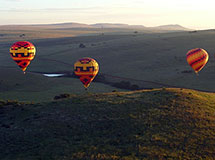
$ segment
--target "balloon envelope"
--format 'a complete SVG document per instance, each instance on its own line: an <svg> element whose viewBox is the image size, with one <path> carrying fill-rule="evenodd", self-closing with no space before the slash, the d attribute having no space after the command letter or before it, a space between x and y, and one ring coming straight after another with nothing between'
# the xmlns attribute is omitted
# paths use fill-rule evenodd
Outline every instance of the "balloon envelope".
<svg viewBox="0 0 215 160"><path fill-rule="evenodd" d="M31 43L27 41L20 41L15 43L11 46L10 50L10 54L12 58L23 71L24 72L27 68L31 61L32 59L33 61L36 51L35 46Z"/></svg>
<svg viewBox="0 0 215 160"><path fill-rule="evenodd" d="M203 49L199 48L194 48L196 49L192 49L187 52L187 60L188 64L192 67L195 72L198 73L206 64L208 60L209 56L207 52Z"/></svg>
<svg viewBox="0 0 215 160"><path fill-rule="evenodd" d="M74 71L77 76L79 76L80 81L82 82L85 88L87 88L93 80L97 74L99 70L99 66L97 62L94 59L87 57L80 59L74 64Z"/></svg>

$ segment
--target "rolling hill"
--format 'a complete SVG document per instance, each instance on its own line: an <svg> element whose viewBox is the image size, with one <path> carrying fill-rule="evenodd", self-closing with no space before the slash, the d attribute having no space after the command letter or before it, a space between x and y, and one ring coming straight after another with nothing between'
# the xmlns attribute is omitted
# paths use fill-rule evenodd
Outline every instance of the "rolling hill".
<svg viewBox="0 0 215 160"><path fill-rule="evenodd" d="M146 29L146 27L142 25L132 25L124 24L110 23L97 23L95 24L89 25L97 28L133 28L133 29L137 28L142 29Z"/></svg>
<svg viewBox="0 0 215 160"><path fill-rule="evenodd" d="M91 26L99 28L119 28L123 29L124 28L137 29L141 29L155 31L167 31L165 32L174 31L189 31L193 29L189 29L184 27L180 25L174 24L167 25L163 25L155 27L148 27L141 25L133 25L123 24L119 24L103 23L99 23L90 25Z"/></svg>
<svg viewBox="0 0 215 160"><path fill-rule="evenodd" d="M75 28L82 29L84 28L99 29L109 28L114 29L136 29L149 30L153 31L154 30L158 31L159 30L166 30L166 32L171 31L169 30L182 31L186 31L191 30L193 29L189 29L177 24L163 25L155 27L148 27L141 25L134 25L115 23L105 23L87 24L77 23L71 22L67 22L69 23L62 23L48 24L44 24L26 25L0 25L0 29L4 29L2 30L15 28L22 29L31 29L29 28L35 29L39 28L50 29L61 29Z"/></svg>
<svg viewBox="0 0 215 160"><path fill-rule="evenodd" d="M51 100L56 95L64 92L71 93L84 93L84 89L79 81L71 77L55 78L51 80L40 75L42 73L67 73L72 74L73 70L73 65L78 58L85 57L91 57L97 60L100 66L100 76L104 79L98 83L93 83L90 87L90 91L95 92L110 92L113 90L129 89L125 87L120 89L116 87L115 83L121 83L128 84L136 88L143 89L169 87L174 87L195 89L205 91L215 92L215 87L214 82L215 76L214 71L215 63L214 55L215 51L213 45L215 42L215 34L214 30L196 31L171 32L165 33L149 33L142 30L136 30L138 32L134 33L135 30L120 29L113 29L107 28L103 30L99 29L74 28L72 29L56 29L50 28L43 29L39 28L30 30L21 29L13 30L0 30L0 72L2 75L0 79L5 82L0 83L0 88L4 88L0 93L0 99L14 99L22 101L28 100L30 101ZM23 82L27 81L25 76L21 73L16 65L11 59L9 55L9 48L14 42L19 40L28 40L35 44L37 51L36 56L27 70L29 80L38 79L32 82L27 82L34 85L27 85ZM203 48L207 50L209 54L209 61L197 77L186 61L186 54L189 49L198 47ZM37 92L31 91L31 87L37 86ZM14 82L13 74L19 77ZM79 44L83 44L86 48L81 48ZM44 92L43 87L47 84L46 91ZM23 94L20 94L21 89Z"/></svg>
<svg viewBox="0 0 215 160"><path fill-rule="evenodd" d="M188 31L192 29L189 29L177 24L172 24L170 25L165 25L154 27L151 28L159 30L174 31L178 31L176 30L181 31Z"/></svg>
<svg viewBox="0 0 215 160"><path fill-rule="evenodd" d="M215 121L214 117L215 111L215 92L215 88L214 81L215 77L214 70L215 65L214 52L215 34L214 30L196 31L186 31L177 25L169 25L147 30L144 26L131 26L123 24L97 24L89 27L83 24L67 23L63 24L14 26L0 26L0 159L7 160L46 159L44 160L99 159L109 160L154 159L215 159ZM17 40L29 40L35 45L37 50L35 58L30 65L25 76L11 59L9 55L9 47ZM99 74L87 92L77 78L72 77L74 61L83 57L91 57L97 60L100 66ZM210 56L209 61L199 75L195 75L186 61L186 53L189 49L199 47L206 49ZM43 73L66 73L65 77L55 78L44 77ZM171 31L172 28L178 28L180 32ZM201 92L196 90L202 90L207 92ZM140 89L137 91L126 91Z"/></svg>
<svg viewBox="0 0 215 160"><path fill-rule="evenodd" d="M215 94L183 89L164 89L143 90L132 92L121 92L98 94L72 95L60 96L65 98L57 101L42 103L22 103L15 101L0 101L0 159L9 160L17 159L22 160L33 159L59 160L57 159L66 160L100 159L107 160L112 159L116 160L145 159L194 159L214 159L215 155L215 120L214 116L215 112Z"/></svg>

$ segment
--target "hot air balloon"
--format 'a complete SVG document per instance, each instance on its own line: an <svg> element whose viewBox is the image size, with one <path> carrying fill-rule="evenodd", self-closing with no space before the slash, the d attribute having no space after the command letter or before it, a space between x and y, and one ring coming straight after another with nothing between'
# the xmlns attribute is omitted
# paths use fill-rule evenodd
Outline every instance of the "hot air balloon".
<svg viewBox="0 0 215 160"><path fill-rule="evenodd" d="M81 81L86 89L87 89L87 88L93 80L97 74L99 70L99 66L97 62L94 59L87 57L80 59L74 64L74 71L77 76L79 76L80 81Z"/></svg>
<svg viewBox="0 0 215 160"><path fill-rule="evenodd" d="M33 61L36 51L35 46L31 43L27 41L20 41L15 43L11 46L10 50L10 54L12 58L22 70L25 74L26 67L27 68L31 61L32 59Z"/></svg>
<svg viewBox="0 0 215 160"><path fill-rule="evenodd" d="M194 48L196 49L192 49L188 51L187 56L187 60L188 64L192 67L196 74L205 66L208 60L209 56L207 52L203 49L199 48Z"/></svg>

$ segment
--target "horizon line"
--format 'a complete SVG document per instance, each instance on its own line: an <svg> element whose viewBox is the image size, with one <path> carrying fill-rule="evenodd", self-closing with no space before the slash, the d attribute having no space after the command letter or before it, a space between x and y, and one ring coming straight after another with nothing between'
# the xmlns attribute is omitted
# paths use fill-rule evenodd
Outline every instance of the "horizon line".
<svg viewBox="0 0 215 160"><path fill-rule="evenodd" d="M91 26L89 25L101 24L105 24L120 25L136 26L140 26L148 28L154 27L167 26L175 25L176 26L180 26L187 29L195 30L195 29L188 27L178 24L174 23L164 24L153 26L148 26L141 24L132 24L117 22L118 23L114 22L105 22L89 23L76 22L70 21L66 21L68 22L55 22L51 23L53 22L47 23L19 23L15 24L17 23L11 24L0 24L0 26L11 26L15 25L13 26L17 25L21 26L24 25L22 26L33 25L50 25L65 24L73 24L71 23L78 24L87 25Z"/></svg>

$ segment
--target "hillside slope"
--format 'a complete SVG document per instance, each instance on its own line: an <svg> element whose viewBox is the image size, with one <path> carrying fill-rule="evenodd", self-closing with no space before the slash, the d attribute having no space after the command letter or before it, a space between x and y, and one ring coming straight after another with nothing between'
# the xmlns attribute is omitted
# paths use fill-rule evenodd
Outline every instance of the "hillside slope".
<svg viewBox="0 0 215 160"><path fill-rule="evenodd" d="M35 45L37 49L36 57L31 63L26 72L55 73L73 73L73 64L82 57L92 57L99 63L100 69L99 73L104 77L104 80L112 83L120 83L125 81L142 89L169 87L173 88L187 88L215 92L215 87L214 83L215 75L215 60L214 56L215 50L213 46L215 42L215 33L213 29L206 31L186 32L176 33L154 34L130 33L122 35L112 34L96 35L65 38L50 38L30 41ZM0 91L0 99L14 99L31 101L36 99L35 93L43 97L38 100L51 99L57 94L68 92L69 93L81 93L85 90L79 80L71 78L49 79L39 75L27 74L27 77L22 74L18 74L20 70L10 57L9 53L9 49L12 44L6 40L0 43L0 83ZM186 57L187 50L198 47L206 49L209 55L209 60L205 67L199 72L199 76L196 76L191 67L187 64ZM103 84L94 82L90 85L90 91L109 92L117 88ZM42 93L45 89L41 86L47 85L43 81L50 82L46 88L46 96ZM25 84L24 82L31 82L26 79L34 79L38 79L38 81L33 80L34 83ZM79 44L84 44L86 48L81 48ZM36 93L31 87L38 88ZM21 89L23 94L16 91ZM18 76L14 82L15 75ZM32 92L28 93L30 89ZM9 88L4 86L9 86ZM2 91L2 86L4 90Z"/></svg>
<svg viewBox="0 0 215 160"><path fill-rule="evenodd" d="M184 89L154 89L154 90L130 92L119 92L102 94L66 95L69 98L47 103L29 104L7 101L0 101L0 159L17 159L21 160L34 159L59 159L63 160L80 159L103 159L107 160L112 159L122 159L126 160L133 159L215 159L215 93L207 93Z"/></svg>

